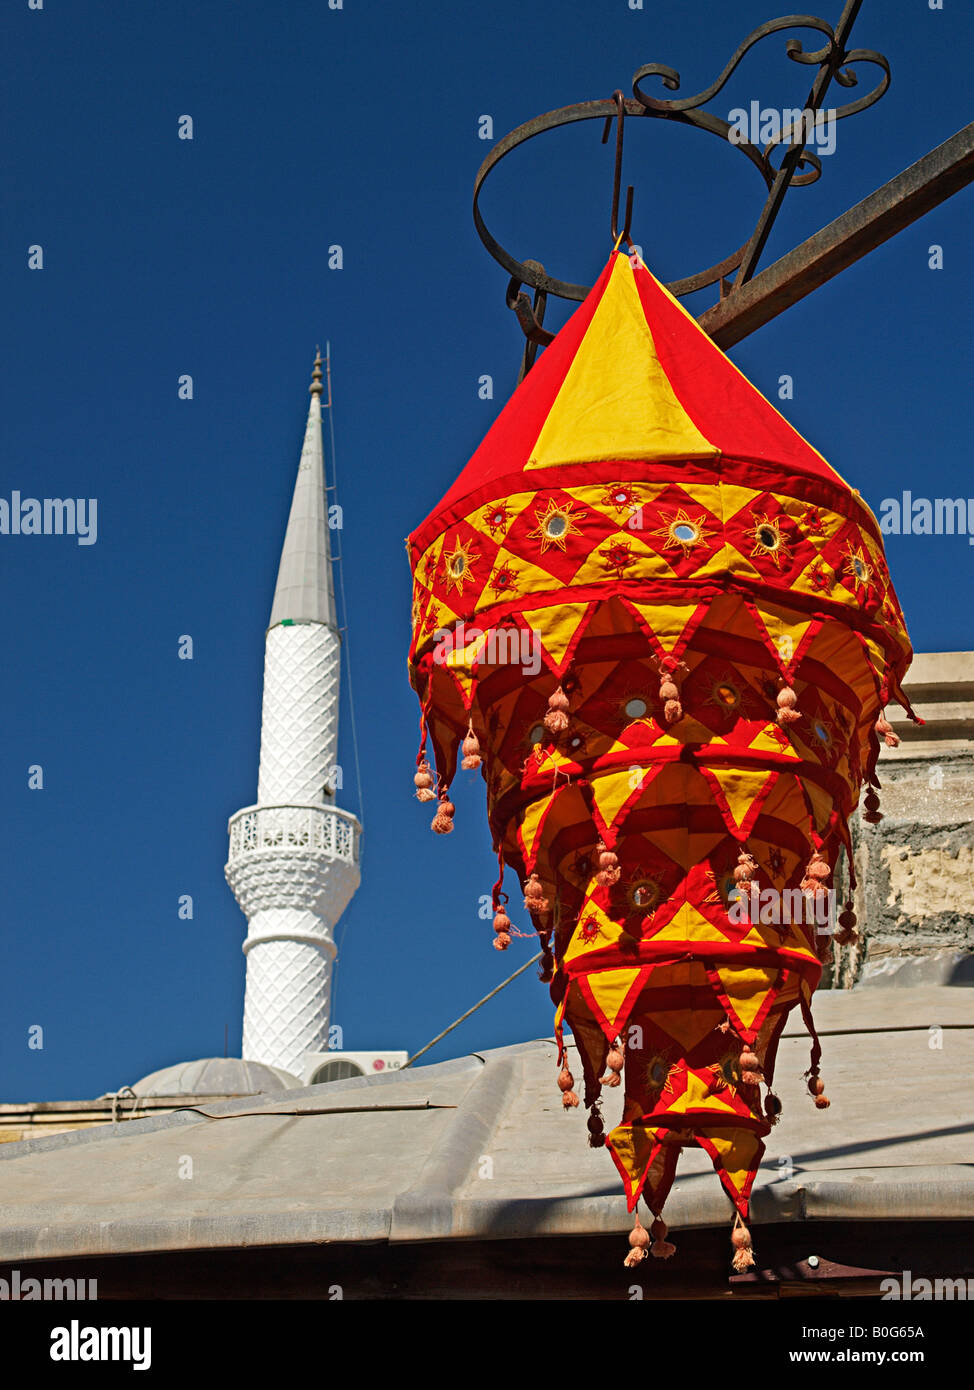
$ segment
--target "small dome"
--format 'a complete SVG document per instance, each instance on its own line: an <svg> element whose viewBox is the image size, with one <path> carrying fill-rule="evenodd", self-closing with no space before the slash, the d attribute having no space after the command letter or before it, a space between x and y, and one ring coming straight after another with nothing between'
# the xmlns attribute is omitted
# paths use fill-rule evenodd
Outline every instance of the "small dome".
<svg viewBox="0 0 974 1390"><path fill-rule="evenodd" d="M300 1079L285 1070L256 1062L232 1058L206 1058L174 1064L151 1073L134 1084L131 1088L137 1096L154 1097L184 1095L217 1095L226 1096L268 1094L299 1088L304 1084Z"/></svg>

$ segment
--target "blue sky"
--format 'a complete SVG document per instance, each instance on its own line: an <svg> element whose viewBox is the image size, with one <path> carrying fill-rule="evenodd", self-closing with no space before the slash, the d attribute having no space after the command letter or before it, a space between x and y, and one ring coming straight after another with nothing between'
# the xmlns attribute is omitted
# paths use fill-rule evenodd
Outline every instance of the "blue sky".
<svg viewBox="0 0 974 1390"><path fill-rule="evenodd" d="M479 244L470 215L471 183L488 146L478 138L478 118L490 114L496 138L543 110L624 90L644 61L677 67L687 94L709 85L743 36L773 13L765 0L728 4L493 0L488 6L309 0L170 0L165 4L9 0L2 13L2 331L0 495L98 498L98 542L80 547L72 537L0 535L5 658L1 694L0 1100L97 1096L172 1062L241 1046L245 922L223 880L227 816L255 799L264 632L301 442L314 344L331 340L348 632L363 779L364 883L340 925L335 1013L348 1048L418 1048L528 956L530 941L496 954L477 904L494 879L480 779L458 789L457 833L442 841L410 794L418 713L405 674L411 588L402 539L429 511L469 457L514 385L522 340L504 301L506 276ZM969 482L972 190L968 189L734 349L732 358L878 510L884 497L974 494ZM955 0L932 12L926 0L866 1L853 40L890 57L893 85L878 106L841 124L820 183L790 193L765 265L965 125L974 14ZM626 180L636 184L634 236L660 279L689 274L740 245L758 213L763 185L744 159L705 134L646 120L627 127ZM611 158L593 121L544 137L512 155L487 185L484 212L501 241L565 279L592 282L607 258ZM896 536L887 544L891 567L917 650L970 650L973 552L965 537ZM434 1059L551 1033L548 993L530 971L430 1055ZM711 107L802 105L811 72L786 60L782 35L756 49ZM341 760L352 768L349 709L345 708ZM194 661L176 659L180 635L193 636ZM794 400L776 400L780 375L793 376ZM43 766L44 790L28 790L28 766ZM179 895L194 896L194 920L177 917ZM176 398L182 373L193 375L194 400ZM182 114L193 115L194 140L176 138ZM353 775L345 775L344 805L358 811ZM27 270L30 245L43 246L43 270ZM343 246L343 269L328 270L328 246ZM495 380L493 401L477 398L481 374ZM928 269L930 245L943 246L943 270ZM44 1049L28 1049L28 1029L43 1026Z"/></svg>

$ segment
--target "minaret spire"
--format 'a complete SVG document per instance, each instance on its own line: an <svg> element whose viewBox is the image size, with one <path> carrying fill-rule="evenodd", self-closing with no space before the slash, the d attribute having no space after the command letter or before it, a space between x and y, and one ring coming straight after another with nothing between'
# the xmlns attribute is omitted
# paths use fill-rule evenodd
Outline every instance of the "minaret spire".
<svg viewBox="0 0 974 1390"><path fill-rule="evenodd" d="M227 879L248 921L243 1057L301 1074L306 1054L327 1050L335 924L359 884L357 819L333 804L342 779L337 760L340 667L340 642L334 605L321 421L322 364L319 350L313 368L307 423L266 636L258 801L231 818Z"/></svg>

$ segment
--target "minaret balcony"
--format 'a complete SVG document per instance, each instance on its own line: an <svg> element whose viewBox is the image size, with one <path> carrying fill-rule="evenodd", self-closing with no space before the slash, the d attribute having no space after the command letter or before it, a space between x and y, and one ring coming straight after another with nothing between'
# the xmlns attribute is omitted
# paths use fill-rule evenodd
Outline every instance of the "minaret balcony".
<svg viewBox="0 0 974 1390"><path fill-rule="evenodd" d="M233 865L250 855L278 850L322 854L350 865L358 865L361 827L355 816L334 806L315 804L282 804L247 807L237 812L229 821L229 864Z"/></svg>

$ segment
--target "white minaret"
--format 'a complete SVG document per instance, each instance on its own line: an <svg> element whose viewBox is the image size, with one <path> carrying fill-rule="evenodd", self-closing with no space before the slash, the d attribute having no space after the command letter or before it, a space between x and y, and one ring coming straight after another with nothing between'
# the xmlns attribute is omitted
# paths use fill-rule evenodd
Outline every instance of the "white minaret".
<svg viewBox="0 0 974 1390"><path fill-rule="evenodd" d="M335 788L342 783L337 761L340 641L336 625L327 522L321 418L322 373L320 352L315 360L307 425L266 637L259 777L257 804L237 812L229 821L230 845L225 877L249 921L242 1057L302 1074L305 1054L327 1050L335 924L360 883L358 819L333 805Z"/></svg>

